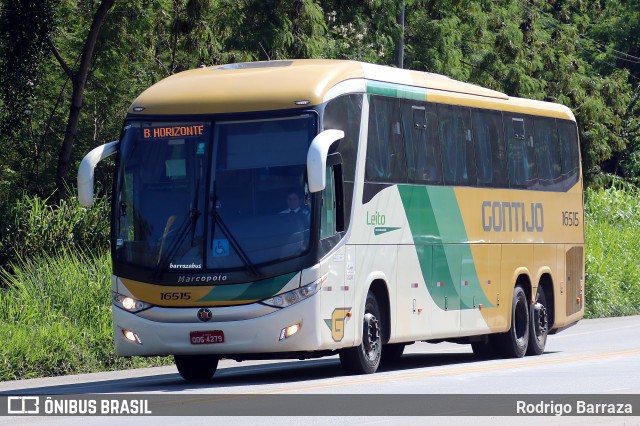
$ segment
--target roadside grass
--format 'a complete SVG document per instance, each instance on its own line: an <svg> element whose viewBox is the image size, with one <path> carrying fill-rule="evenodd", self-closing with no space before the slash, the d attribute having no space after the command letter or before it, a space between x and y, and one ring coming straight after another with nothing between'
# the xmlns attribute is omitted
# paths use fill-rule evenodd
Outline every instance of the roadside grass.
<svg viewBox="0 0 640 426"><path fill-rule="evenodd" d="M43 254L36 258L22 260L11 266L12 273L0 269L0 280L2 284L0 291L0 381L92 372L169 364L171 360L165 357L142 358L138 357L126 358L115 356L111 317L110 289L111 263L108 254L93 256L75 250L68 250L58 254Z"/></svg>
<svg viewBox="0 0 640 426"><path fill-rule="evenodd" d="M586 248L586 274L585 278L586 288L586 318L594 318L633 315L640 314L640 191L634 186L614 187L606 189L586 189L585 194Z"/></svg>

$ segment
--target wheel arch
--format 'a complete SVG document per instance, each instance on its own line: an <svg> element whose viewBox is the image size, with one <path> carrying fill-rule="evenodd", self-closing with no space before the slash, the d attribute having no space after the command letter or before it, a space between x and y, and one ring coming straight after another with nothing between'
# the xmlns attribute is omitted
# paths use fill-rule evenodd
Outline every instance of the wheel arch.
<svg viewBox="0 0 640 426"><path fill-rule="evenodd" d="M523 288L529 303L533 300L533 296L532 291L533 290L531 277L528 269L524 268L520 268L514 272L512 283L513 283L512 289L519 285Z"/></svg>
<svg viewBox="0 0 640 426"><path fill-rule="evenodd" d="M553 279L550 273L543 273L540 278L538 283L538 287L542 289L545 294L546 302L548 306L547 312L551 317L549 321L549 331L553 328L555 321L555 301L554 292Z"/></svg>
<svg viewBox="0 0 640 426"><path fill-rule="evenodd" d="M370 284L368 292L369 290L374 294L380 310L381 311L382 321L385 326L383 329L382 343L385 344L390 340L392 326L391 317L390 300L388 286L385 280L381 279L376 279ZM365 298L366 300L366 293Z"/></svg>

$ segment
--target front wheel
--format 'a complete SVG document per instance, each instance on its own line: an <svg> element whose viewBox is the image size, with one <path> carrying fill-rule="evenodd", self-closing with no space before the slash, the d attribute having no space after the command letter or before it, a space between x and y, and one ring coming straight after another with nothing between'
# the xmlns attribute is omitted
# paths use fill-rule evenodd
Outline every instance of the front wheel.
<svg viewBox="0 0 640 426"><path fill-rule="evenodd" d="M175 355L174 360L179 373L184 380L195 382L202 382L209 381L213 376L218 366L219 358L212 355Z"/></svg>
<svg viewBox="0 0 640 426"><path fill-rule="evenodd" d="M527 351L529 340L529 332L530 328L529 321L529 317L530 307L524 291L519 284L514 289L512 304L511 329L507 332L496 336L496 348L505 358L520 358L524 356Z"/></svg>
<svg viewBox="0 0 640 426"><path fill-rule="evenodd" d="M529 342L527 352L528 355L540 355L544 352L549 328L548 319L548 307L545 294L543 288L539 286L537 292L536 303L531 305L530 316Z"/></svg>
<svg viewBox="0 0 640 426"><path fill-rule="evenodd" d="M382 353L382 320L379 307L374 294L369 291L365 305L365 311L363 319L363 335L362 342L358 346L350 348L342 349L339 354L341 363L343 367L348 373L355 374L371 374L376 372L380 364Z"/></svg>

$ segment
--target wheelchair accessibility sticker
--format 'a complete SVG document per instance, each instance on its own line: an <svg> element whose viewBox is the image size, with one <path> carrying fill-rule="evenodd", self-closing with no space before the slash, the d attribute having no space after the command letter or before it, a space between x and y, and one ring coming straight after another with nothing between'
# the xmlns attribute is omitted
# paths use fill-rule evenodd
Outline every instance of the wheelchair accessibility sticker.
<svg viewBox="0 0 640 426"><path fill-rule="evenodd" d="M212 253L213 257L220 257L229 256L229 241L225 239L215 239L213 240L212 249Z"/></svg>

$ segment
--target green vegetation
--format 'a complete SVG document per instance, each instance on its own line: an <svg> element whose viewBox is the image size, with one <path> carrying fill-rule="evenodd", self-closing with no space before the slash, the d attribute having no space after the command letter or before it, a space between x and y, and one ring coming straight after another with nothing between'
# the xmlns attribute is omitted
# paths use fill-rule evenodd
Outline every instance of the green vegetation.
<svg viewBox="0 0 640 426"><path fill-rule="evenodd" d="M0 9L0 146L0 198L12 205L23 192L47 196L57 189L56 200L66 196L64 184L72 183L78 161L92 147L117 138L128 106L141 91L164 77L198 66L253 60L296 58L337 58L396 65L400 36L404 42L404 68L438 73L505 92L509 95L558 102L572 108L578 121L586 181L607 172L625 178L638 178L640 166L640 0L587 1L583 0L378 0L356 1L320 0L134 0L122 1L40 0L36 2L3 0ZM405 12L404 30L397 20L402 8ZM100 172L96 181L106 184Z"/></svg>
<svg viewBox="0 0 640 426"><path fill-rule="evenodd" d="M111 263L107 254L93 256L71 250L55 255L44 254L36 258L21 260L11 274L1 270L0 275L5 287L0 294L0 380L9 380L130 368L166 364L170 360L163 358L130 358L116 357L113 345L110 294Z"/></svg>
<svg viewBox="0 0 640 426"><path fill-rule="evenodd" d="M4 235L0 240L0 265L6 264L11 259L27 259L45 254L51 255L73 249L90 252L105 252L109 247L108 243L109 227L109 214L110 208L106 197L95 200L94 204L89 210L80 206L76 198L71 198L59 201L55 206L50 205L50 201L36 196L31 197L23 196L7 214L7 222Z"/></svg>
<svg viewBox="0 0 640 426"><path fill-rule="evenodd" d="M63 200L55 206L37 197L24 197L10 212L9 229L2 239L4 256L13 253L16 260L0 271L0 377L0 381L35 377L52 376L167 364L170 360L166 358L124 358L116 356L113 344L110 295L111 263L108 251L109 220L108 216L109 206L105 198L99 199L91 209L82 209L75 198Z"/></svg>
<svg viewBox="0 0 640 426"><path fill-rule="evenodd" d="M640 193L636 187L627 185L618 187L614 186L608 189L588 189L585 194L586 202L586 316L592 318L640 314L640 243Z"/></svg>

